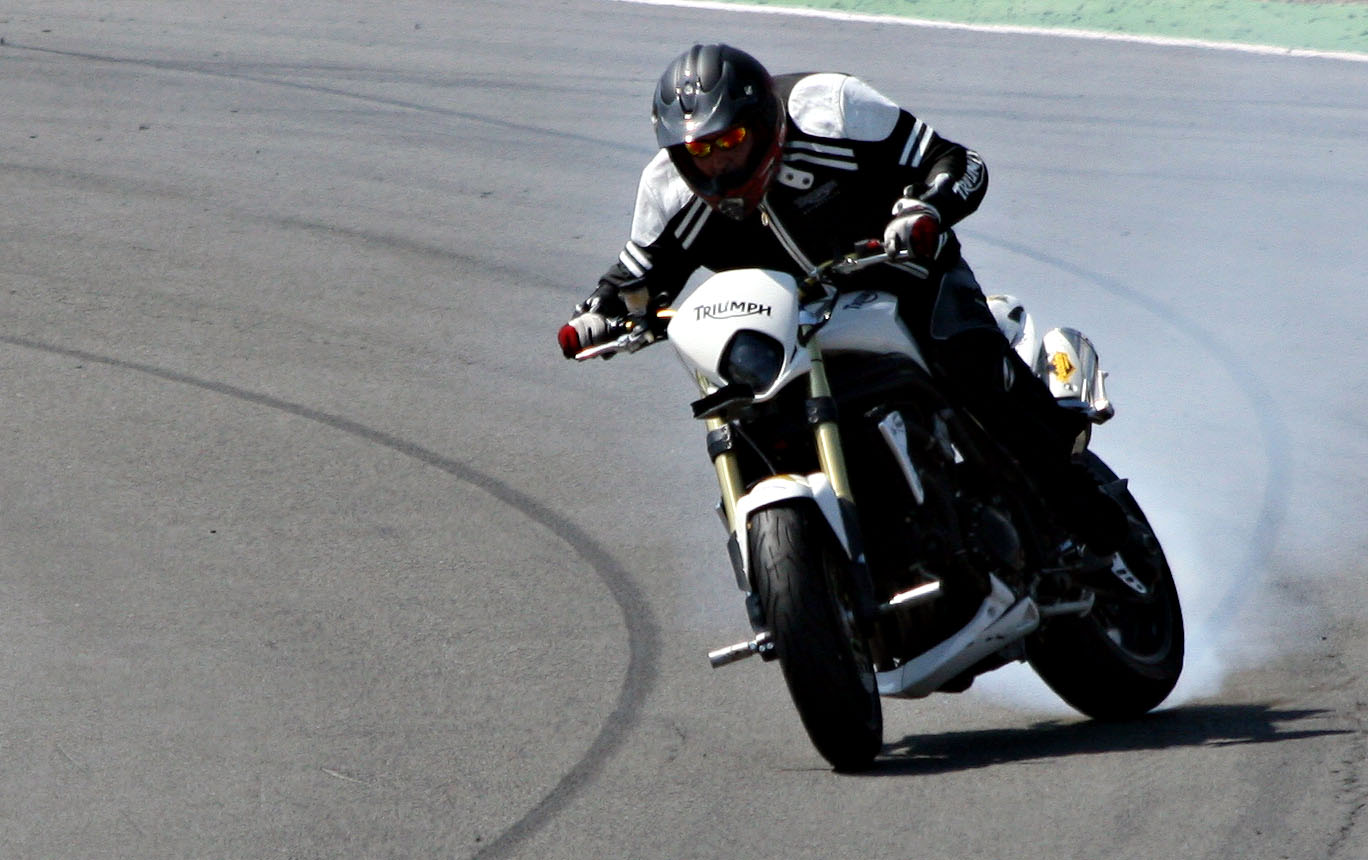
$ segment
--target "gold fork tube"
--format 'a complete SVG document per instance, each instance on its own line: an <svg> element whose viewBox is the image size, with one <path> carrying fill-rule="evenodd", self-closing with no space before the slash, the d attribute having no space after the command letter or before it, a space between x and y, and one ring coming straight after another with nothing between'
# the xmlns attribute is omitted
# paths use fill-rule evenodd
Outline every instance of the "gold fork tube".
<svg viewBox="0 0 1368 860"><path fill-rule="evenodd" d="M740 469L735 452L724 452L716 457L713 461L720 488L723 508L729 528L735 533L736 527L736 511L738 502L744 492ZM711 417L704 421L709 432L722 428L726 423L719 417Z"/></svg>
<svg viewBox="0 0 1368 860"><path fill-rule="evenodd" d="M837 498L849 502L854 501L842 451L838 428L835 421L825 420L816 424L815 435L819 464L828 479ZM810 396L815 399L831 397L831 391L825 371L823 356L815 340L808 343L811 366L809 377Z"/></svg>
<svg viewBox="0 0 1368 860"><path fill-rule="evenodd" d="M815 426L815 436L819 465L831 484L836 498L849 502L854 500L842 450L837 422L825 419ZM729 526L734 532L736 528L736 510L739 499L744 495L744 488L736 455L730 451L717 456L713 461L721 492L722 506ZM829 398L831 393L821 352L814 341L808 345L811 362L809 377L809 391L812 398ZM716 416L706 419L705 425L710 432L722 428L726 422Z"/></svg>

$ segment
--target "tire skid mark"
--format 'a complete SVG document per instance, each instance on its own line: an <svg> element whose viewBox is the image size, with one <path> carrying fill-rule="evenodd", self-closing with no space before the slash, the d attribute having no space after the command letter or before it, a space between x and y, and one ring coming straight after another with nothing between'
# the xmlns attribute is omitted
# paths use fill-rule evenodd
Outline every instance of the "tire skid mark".
<svg viewBox="0 0 1368 860"><path fill-rule="evenodd" d="M648 601L630 575L592 535L542 502L474 468L403 439L343 417L269 395L163 368L16 336L0 335L0 343L113 367L196 388L293 415L386 448L440 470L480 490L549 530L572 548L606 586L621 613L628 637L628 664L613 708L603 721L602 728L580 758L535 805L474 855L481 858L506 857L547 823L600 775L610 758L618 752L641 718L642 705L654 685L660 651L658 626Z"/></svg>
<svg viewBox="0 0 1368 860"><path fill-rule="evenodd" d="M1289 488L1293 472L1288 429L1283 421L1277 402L1255 369L1212 332L1183 316L1173 308L1128 286L1119 279L1011 241L975 233L973 239L1056 269L1095 286L1158 317L1211 355L1250 404L1258 427L1268 471L1263 492L1246 555L1240 562L1245 573L1232 579L1231 587L1211 611L1206 621L1213 629L1221 630L1232 621L1250 593L1261 583L1268 571L1268 564L1279 537L1289 503Z"/></svg>
<svg viewBox="0 0 1368 860"><path fill-rule="evenodd" d="M529 265L497 262L474 254L464 253L448 246L377 231L293 215L273 214L249 207L220 205L219 209L232 217L253 223L288 229L297 229L325 238L355 240L384 250L404 253L476 269L483 273L502 276L519 285L559 293L565 290L564 282L550 278L544 272ZM70 187L114 195L169 199L184 203L202 200L202 196L182 191L171 185L161 185L111 174L0 160L0 174L13 173L65 184Z"/></svg>

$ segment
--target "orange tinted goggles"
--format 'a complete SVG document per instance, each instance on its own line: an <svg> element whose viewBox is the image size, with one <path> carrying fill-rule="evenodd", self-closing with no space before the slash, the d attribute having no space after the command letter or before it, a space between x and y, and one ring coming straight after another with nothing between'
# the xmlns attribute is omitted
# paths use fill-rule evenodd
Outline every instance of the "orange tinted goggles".
<svg viewBox="0 0 1368 860"><path fill-rule="evenodd" d="M743 143L749 133L744 126L738 126L709 139L689 141L685 143L686 150L693 158L706 158L712 153L713 149L729 150Z"/></svg>

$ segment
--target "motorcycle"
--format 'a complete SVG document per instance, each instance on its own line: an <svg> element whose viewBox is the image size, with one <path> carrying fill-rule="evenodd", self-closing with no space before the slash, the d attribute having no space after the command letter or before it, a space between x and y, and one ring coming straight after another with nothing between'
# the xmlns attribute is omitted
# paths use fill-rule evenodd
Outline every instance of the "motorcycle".
<svg viewBox="0 0 1368 860"><path fill-rule="evenodd" d="M1029 312L1012 296L990 296L989 305L1016 351L1049 386L1059 404L1088 418L1073 451L1093 480L1127 512L1131 532L1119 551L1101 557L1076 544L1019 465L937 381L889 292L841 289L852 273L891 261L875 240L798 278L757 268L723 271L705 280L657 325L618 319L611 340L577 353L580 360L630 353L664 339L672 344L703 395L692 404L693 415L707 424L707 448L718 478L728 553L752 629L751 638L708 654L714 668L755 656L777 662L814 748L839 772L867 769L882 749L882 698L912 699L966 690L976 676L1024 660L1069 706L1103 721L1134 718L1156 707L1171 693L1183 668L1184 634L1180 601L1162 547L1126 484L1088 446L1093 428L1114 416L1094 345L1075 329L1054 328L1039 336Z"/></svg>

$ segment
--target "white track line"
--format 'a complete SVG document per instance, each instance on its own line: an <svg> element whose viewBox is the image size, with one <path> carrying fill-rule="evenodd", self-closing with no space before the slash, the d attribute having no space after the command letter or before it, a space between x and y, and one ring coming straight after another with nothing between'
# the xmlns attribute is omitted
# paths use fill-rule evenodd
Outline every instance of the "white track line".
<svg viewBox="0 0 1368 860"><path fill-rule="evenodd" d="M771 6L762 7L708 0L611 0L615 2L694 8L706 10L822 18L842 21L1003 34L1031 35L1106 41L1114 41L1173 47L1186 47L1274 56L1339 60L1355 62L1368 62L1368 53L1337 52L1174 37L1149 36L1078 29L982 24L957 23L886 15L840 12L806 8Z"/></svg>

